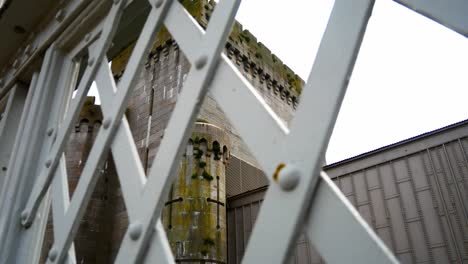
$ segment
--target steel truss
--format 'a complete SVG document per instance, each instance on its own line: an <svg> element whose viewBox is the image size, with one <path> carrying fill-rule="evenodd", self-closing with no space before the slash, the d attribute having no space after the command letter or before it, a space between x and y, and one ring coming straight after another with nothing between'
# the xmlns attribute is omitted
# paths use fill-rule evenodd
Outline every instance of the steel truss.
<svg viewBox="0 0 468 264"><path fill-rule="evenodd" d="M224 46L240 1L221 0L217 5L206 30L202 29L177 0L149 0L150 11L120 82L117 86L108 67L107 53L125 8L131 1L120 0L104 1L73 0L68 2L55 17L17 57L17 65L4 74L0 86L0 110L4 111L0 124L0 163L9 164L0 171L0 238L0 263L36 263L39 257L50 201L53 209L54 244L48 255L48 263L75 263L73 241L97 180L108 150L112 151L130 222L115 263L175 263L159 218L170 185L175 176L181 154L206 93L210 91L251 150L270 180L270 186L243 260L244 263L283 263L287 261L298 233L304 229L323 258L331 263L398 263L396 259L321 169L325 152L359 49L375 0L336 0L331 16L294 120L290 129L284 125L256 91L221 52ZM164 24L192 65L186 84L178 100L160 147L165 150L159 154L147 176L144 172L124 112L139 72L156 34ZM73 196L69 199L64 149L92 81L96 81L101 100L104 119ZM403 4L418 10L466 36L468 4L461 0L452 0L441 12L433 1L420 2L401 0ZM28 89L15 81L22 72L33 69L32 63L45 50L41 68L35 70ZM79 68L86 68L79 79ZM261 136L256 131L270 131ZM75 86L78 92L71 98ZM74 39L82 39L71 46Z"/></svg>

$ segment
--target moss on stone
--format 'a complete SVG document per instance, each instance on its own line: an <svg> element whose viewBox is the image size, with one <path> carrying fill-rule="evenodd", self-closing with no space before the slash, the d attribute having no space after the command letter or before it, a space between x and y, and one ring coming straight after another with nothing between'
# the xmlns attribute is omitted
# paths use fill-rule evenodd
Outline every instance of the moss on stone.
<svg viewBox="0 0 468 264"><path fill-rule="evenodd" d="M201 161L198 162L198 167L203 169L204 168L205 168L207 164L205 163L207 162Z"/></svg>
<svg viewBox="0 0 468 264"><path fill-rule="evenodd" d="M208 237L203 239L203 244L209 246L213 246L215 245L215 241L212 239Z"/></svg>
<svg viewBox="0 0 468 264"><path fill-rule="evenodd" d="M205 180L212 181L214 179L213 176L211 176L205 169L202 174L202 175Z"/></svg>

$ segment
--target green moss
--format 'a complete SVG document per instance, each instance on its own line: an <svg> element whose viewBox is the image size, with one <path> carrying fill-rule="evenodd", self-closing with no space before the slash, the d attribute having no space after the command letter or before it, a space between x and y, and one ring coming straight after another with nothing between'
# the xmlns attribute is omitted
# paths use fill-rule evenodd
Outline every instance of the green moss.
<svg viewBox="0 0 468 264"><path fill-rule="evenodd" d="M202 175L205 180L211 181L215 178L208 173L209 172L204 171Z"/></svg>
<svg viewBox="0 0 468 264"><path fill-rule="evenodd" d="M198 163L198 167L201 168L205 168L206 164L207 163L203 161L199 161Z"/></svg>
<svg viewBox="0 0 468 264"><path fill-rule="evenodd" d="M203 244L209 246L213 246L215 245L215 241L212 239L208 237L209 238L204 238L203 240Z"/></svg>
<svg viewBox="0 0 468 264"><path fill-rule="evenodd" d="M196 122L203 123L209 123L206 119L198 118L197 118Z"/></svg>
<svg viewBox="0 0 468 264"><path fill-rule="evenodd" d="M194 158L198 160L201 159L202 155L203 157L204 152L200 149L196 147L194 147Z"/></svg>

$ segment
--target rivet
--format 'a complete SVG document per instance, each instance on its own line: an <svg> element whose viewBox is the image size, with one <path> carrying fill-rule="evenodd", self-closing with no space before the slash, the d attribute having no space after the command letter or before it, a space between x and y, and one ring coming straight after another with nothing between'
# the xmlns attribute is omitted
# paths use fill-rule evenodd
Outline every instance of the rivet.
<svg viewBox="0 0 468 264"><path fill-rule="evenodd" d="M157 2L156 0L155 6L156 8L160 8L164 2L164 0L158 0Z"/></svg>
<svg viewBox="0 0 468 264"><path fill-rule="evenodd" d="M111 121L110 119L106 119L103 124L103 128L106 129L108 129L110 125Z"/></svg>
<svg viewBox="0 0 468 264"><path fill-rule="evenodd" d="M27 45L24 51L24 53L27 57L28 56L31 54L31 45L29 45L31 44Z"/></svg>
<svg viewBox="0 0 468 264"><path fill-rule="evenodd" d="M88 59L88 66L92 66L94 62L94 57L92 57Z"/></svg>
<svg viewBox="0 0 468 264"><path fill-rule="evenodd" d="M26 221L28 217L29 214L28 211L24 210L21 214L21 221Z"/></svg>
<svg viewBox="0 0 468 264"><path fill-rule="evenodd" d="M84 38L87 43L90 39L91 37L91 36L90 32L89 34L88 32L85 36L85 38Z"/></svg>
<svg viewBox="0 0 468 264"><path fill-rule="evenodd" d="M21 214L21 223L23 226L27 228L28 227L32 224L30 223L32 222L28 221L29 216L29 212L26 210L24 210Z"/></svg>
<svg viewBox="0 0 468 264"><path fill-rule="evenodd" d="M53 133L54 129L53 128L49 128L46 133L48 134L46 135L50 137Z"/></svg>
<svg viewBox="0 0 468 264"><path fill-rule="evenodd" d="M46 168L49 168L51 166L52 162L50 159L46 161L45 164Z"/></svg>
<svg viewBox="0 0 468 264"><path fill-rule="evenodd" d="M129 235L132 240L136 240L139 239L140 236L142 231L142 227L141 223L137 222L133 223L129 226Z"/></svg>
<svg viewBox="0 0 468 264"><path fill-rule="evenodd" d="M48 256L50 261L53 261L51 262L55 261L55 258L56 260L58 253L58 251L54 246L49 252Z"/></svg>
<svg viewBox="0 0 468 264"><path fill-rule="evenodd" d="M291 165L287 165L279 172L279 176L277 180L280 187L285 191L291 191L295 189L299 182L301 177L301 173L295 166Z"/></svg>
<svg viewBox="0 0 468 264"><path fill-rule="evenodd" d="M17 69L19 62L19 61L17 58L13 63L12 67L15 69Z"/></svg>
<svg viewBox="0 0 468 264"><path fill-rule="evenodd" d="M206 65L208 58L206 55L204 55L200 57L195 61L195 65L196 69L201 69Z"/></svg>
<svg viewBox="0 0 468 264"><path fill-rule="evenodd" d="M62 22L64 17L64 12L62 9L58 11L55 17L55 18L58 22Z"/></svg>

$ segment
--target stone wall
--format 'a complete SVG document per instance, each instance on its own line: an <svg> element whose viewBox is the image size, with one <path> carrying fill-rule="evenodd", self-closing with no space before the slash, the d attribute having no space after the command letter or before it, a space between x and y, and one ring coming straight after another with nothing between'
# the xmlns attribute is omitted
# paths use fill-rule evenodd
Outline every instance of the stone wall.
<svg viewBox="0 0 468 264"><path fill-rule="evenodd" d="M111 263L113 257L117 251L120 241L115 239L116 229L123 233L126 229L127 221L124 203L121 194L113 160L109 157L103 168L99 173L99 179L94 190L74 241L75 250L77 258L77 263ZM82 109L77 123L74 130L70 136L65 151L70 197L71 198L77 186L82 171L86 163L87 159L95 138L101 125L102 118L102 114L99 106L94 104L94 97L88 97ZM53 230L52 211L50 211L49 216L40 263L45 263L47 255L53 243Z"/></svg>
<svg viewBox="0 0 468 264"><path fill-rule="evenodd" d="M170 244L177 263L227 263L226 212L226 168L229 158L229 139L223 130L213 125L205 123L196 123L190 139L180 163L179 172L172 186L162 214L162 220Z"/></svg>

